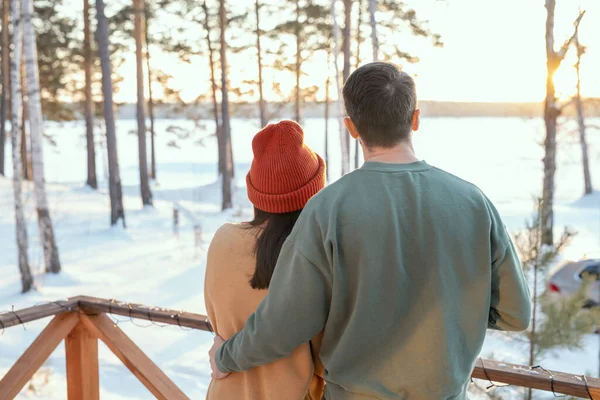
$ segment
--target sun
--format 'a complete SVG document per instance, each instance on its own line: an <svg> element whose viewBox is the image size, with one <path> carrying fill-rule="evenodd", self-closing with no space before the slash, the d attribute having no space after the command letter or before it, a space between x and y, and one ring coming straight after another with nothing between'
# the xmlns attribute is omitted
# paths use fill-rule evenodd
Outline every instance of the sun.
<svg viewBox="0 0 600 400"><path fill-rule="evenodd" d="M556 93L558 99L563 101L567 101L571 98L576 94L576 90L577 80L576 70L571 62L567 59L562 63L560 67L556 72L553 77L553 81L555 85Z"/></svg>

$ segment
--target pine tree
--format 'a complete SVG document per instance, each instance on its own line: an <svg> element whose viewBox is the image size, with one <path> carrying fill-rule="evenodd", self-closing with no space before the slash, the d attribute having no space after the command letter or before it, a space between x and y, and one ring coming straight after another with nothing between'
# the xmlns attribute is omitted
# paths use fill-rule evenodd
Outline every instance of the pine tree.
<svg viewBox="0 0 600 400"><path fill-rule="evenodd" d="M540 279L547 274L548 267L552 266L561 251L570 241L575 234L566 228L558 242L550 246L543 244L542 201L538 200L534 214L524 230L515 236L515 244L518 250L526 276L533 276L533 282L529 285L532 289L533 313L530 329L522 334L529 348L529 365L533 366L539 364L544 355L558 347L572 349L581 347L584 336L590 333L599 320L600 312L586 310L587 293L590 282L586 282L574 296L560 302L549 302L545 293L539 291L543 283ZM526 397L530 400L533 390L529 389Z"/></svg>
<svg viewBox="0 0 600 400"><path fill-rule="evenodd" d="M22 30L21 9L19 0L11 0L11 10L13 30L12 41L13 54L10 64L11 83L10 87L11 91L11 129L12 151L13 173L13 185L15 205L15 216L16 234L18 254L18 263L21 276L22 288L22 292L27 292L31 290L33 286L33 279L29 265L28 254L28 249L27 228L24 216L22 198L22 179L20 146L21 134L20 124L21 124L22 103L20 87L21 79L21 64L22 46Z"/></svg>
<svg viewBox="0 0 600 400"><path fill-rule="evenodd" d="M138 134L138 155L139 165L140 187L142 202L144 206L152 206L152 195L149 183L147 161L146 131L145 110L144 85L143 62L143 34L144 30L143 23L143 16L145 11L144 0L134 0L134 35L136 46L136 66L137 88L137 105L136 110Z"/></svg>
<svg viewBox="0 0 600 400"><path fill-rule="evenodd" d="M97 32L97 37L102 74L102 89L104 102L103 109L104 117L106 128L106 141L109 163L109 191L111 207L111 225L116 225L120 218L125 227L125 216L122 197L122 188L121 184L117 148L116 131L113 104L113 91L111 67L109 53L108 22L104 11L105 5L103 0L96 0Z"/></svg>

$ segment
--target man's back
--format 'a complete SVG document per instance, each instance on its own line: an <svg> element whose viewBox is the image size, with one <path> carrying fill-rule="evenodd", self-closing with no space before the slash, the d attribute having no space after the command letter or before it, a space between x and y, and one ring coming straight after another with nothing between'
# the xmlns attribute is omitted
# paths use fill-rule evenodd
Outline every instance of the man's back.
<svg viewBox="0 0 600 400"><path fill-rule="evenodd" d="M504 226L496 227L490 203L476 187L423 162L408 164L366 163L362 168L344 177L313 198L305 210L308 218L318 224L325 247L330 249L332 289L330 311L325 327L321 356L326 367L327 399L352 399L349 392L387 399L451 399L464 397L465 386L484 339L490 313L492 263L499 246L510 246L510 243L494 243L493 230L504 232ZM314 263L325 263L314 239L314 234L297 236L296 246ZM529 302L525 286L520 293L514 293L517 301ZM523 329L528 325L529 314L515 317Z"/></svg>
<svg viewBox="0 0 600 400"><path fill-rule="evenodd" d="M516 252L496 209L476 187L417 159L412 142L413 132L419 131L420 117L414 80L390 63L375 62L358 67L345 82L343 92L347 116L344 123L350 135L360 142L366 164L323 190L309 201L281 250L271 281L268 294L241 331L225 342L217 337L210 352L212 371L220 380L232 372L243 371L289 355L296 347L323 331L321 355L325 368L326 400L393 399L463 399L469 376L484 339L486 329L523 330L527 328L531 312L529 293Z"/></svg>

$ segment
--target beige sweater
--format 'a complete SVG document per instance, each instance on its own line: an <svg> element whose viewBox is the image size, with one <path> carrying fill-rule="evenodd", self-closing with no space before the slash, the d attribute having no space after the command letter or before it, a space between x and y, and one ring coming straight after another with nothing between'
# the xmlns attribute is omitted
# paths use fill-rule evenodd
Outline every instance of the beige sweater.
<svg viewBox="0 0 600 400"><path fill-rule="evenodd" d="M216 333L227 340L238 331L242 330L248 318L267 294L267 290L252 289L249 283L256 267L254 252L254 248L259 228L250 228L246 225L226 224L217 231L209 247L205 283L205 300L208 316ZM311 350L312 345L315 355L319 352L321 334L311 342L300 345L289 357L278 360L270 364L239 373L234 373L222 380L213 380L208 388L207 400L227 400L232 399L241 400L320 399L323 391L323 368L317 356L313 357Z"/></svg>

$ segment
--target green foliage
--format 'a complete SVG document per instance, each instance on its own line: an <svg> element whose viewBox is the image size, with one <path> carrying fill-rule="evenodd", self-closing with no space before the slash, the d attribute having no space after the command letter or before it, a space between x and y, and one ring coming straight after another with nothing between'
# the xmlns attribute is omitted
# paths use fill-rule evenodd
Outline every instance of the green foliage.
<svg viewBox="0 0 600 400"><path fill-rule="evenodd" d="M78 68L78 60L72 57L76 54L76 49L81 48L81 42L76 34L77 23L74 19L65 15L63 8L63 0L43 0L34 2L34 24L36 31L36 41L38 53L38 62L40 81L42 107L45 117L52 120L71 120L75 118L74 109L66 104L64 100L75 87L74 73Z"/></svg>
<svg viewBox="0 0 600 400"><path fill-rule="evenodd" d="M408 6L406 2L393 0L382 0L377 2L378 24L378 32L381 45L380 50L383 54L385 60L392 61L400 61L404 60L410 63L414 63L419 62L419 58L410 53L406 48L402 48L402 44L396 44L399 32L401 33L403 27L408 28L414 36L430 39L435 47L442 47L443 43L441 39L441 35L432 31L428 25L428 21L424 21L419 18L416 11Z"/></svg>
<svg viewBox="0 0 600 400"><path fill-rule="evenodd" d="M542 203L541 199L537 199L535 209L530 221L527 220L525 229L515 235L515 243L520 255L525 274L534 280L529 284L532 288L533 316L531 326L528 331L521 334L521 339L529 346L529 365L538 365L544 357L559 349L578 349L582 347L585 335L592 333L594 328L600 321L600 310L585 308L592 279L586 278L576 294L571 297L552 300L542 287L546 287L545 277L550 266L552 266L562 250L570 241L576 233L566 228L557 243L552 246L547 246L542 243L542 228L541 217ZM527 398L531 399L532 394L529 390Z"/></svg>
<svg viewBox="0 0 600 400"><path fill-rule="evenodd" d="M545 318L536 333L536 357L543 357L543 355L558 348L577 349L581 349L583 344L582 340L584 335L592 332L600 320L600 310L597 308L588 309L584 308L587 302L590 286L594 282L594 278L587 277L575 295L561 301L555 302L550 302L544 293L541 298L541 308Z"/></svg>

